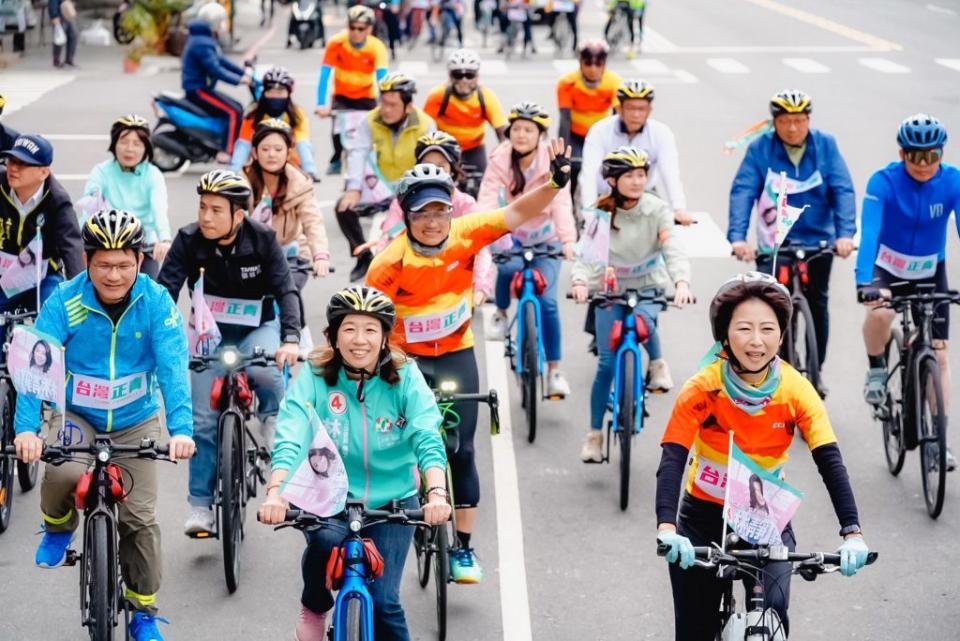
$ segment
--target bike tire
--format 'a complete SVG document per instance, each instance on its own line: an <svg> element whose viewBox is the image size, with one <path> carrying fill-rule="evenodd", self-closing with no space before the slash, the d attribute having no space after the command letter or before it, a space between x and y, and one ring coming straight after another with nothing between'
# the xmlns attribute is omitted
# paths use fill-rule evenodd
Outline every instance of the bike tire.
<svg viewBox="0 0 960 641"><path fill-rule="evenodd" d="M891 337L886 346L886 359L888 366L888 377L884 414L882 421L885 457L887 462L888 470L893 476L897 476L902 470L905 458L905 446L903 436L904 422L903 409L902 371L900 367L901 352L903 341L902 334L899 328L894 328Z"/></svg>
<svg viewBox="0 0 960 641"><path fill-rule="evenodd" d="M433 546L436 557L434 565L434 575L436 590L436 606L438 629L438 641L445 641L447 629L447 591L449 580L449 540L446 525L434 527Z"/></svg>
<svg viewBox="0 0 960 641"><path fill-rule="evenodd" d="M564 56L568 46L571 35L569 24L566 15L561 13L556 15L553 34L555 46L554 56L560 58Z"/></svg>
<svg viewBox="0 0 960 641"><path fill-rule="evenodd" d="M347 607L346 624L347 628L345 637L347 641L365 641L365 636L363 635L362 606L359 598L350 598L347 602ZM334 634L332 638L337 638Z"/></svg>
<svg viewBox="0 0 960 641"><path fill-rule="evenodd" d="M13 395L8 392L0 401L1 405L0 410L0 533L6 532L12 517L13 509L14 471L19 463L12 457L3 455L2 450L8 445L13 445L13 411L11 401Z"/></svg>
<svg viewBox="0 0 960 641"><path fill-rule="evenodd" d="M539 352L536 322L536 310L534 302L526 302L524 309L524 340L522 356L523 360L522 370L523 374L522 380L525 390L525 412L528 431L527 439L530 444L535 441L537 428L537 411L538 401L537 386L539 378Z"/></svg>
<svg viewBox="0 0 960 641"><path fill-rule="evenodd" d="M236 591L239 583L240 565L240 549L243 535L242 527L244 481L243 470L243 455L240 436L243 429L237 416L231 412L223 416L220 449L220 537L222 545L225 579L228 591L231 595Z"/></svg>
<svg viewBox="0 0 960 641"><path fill-rule="evenodd" d="M17 479L19 486L22 492L26 493L33 489L36 485L38 479L39 467L39 461L30 464L26 464L16 460ZM5 415L3 418L4 424L9 426L10 434L13 435L13 415L16 405L16 393L12 387L8 387L6 392L5 403L5 410L8 409L11 413L9 420Z"/></svg>
<svg viewBox="0 0 960 641"><path fill-rule="evenodd" d="M83 562L86 564L85 585L81 586L87 595L87 625L91 641L113 641L114 637L118 599L114 591L118 583L115 578L116 554L112 548L114 539L108 520L102 516L96 517L89 523L84 542Z"/></svg>
<svg viewBox="0 0 960 641"><path fill-rule="evenodd" d="M793 354L795 359L791 364L803 374L819 393L820 387L820 368L817 339L815 332L812 312L806 299L802 297L795 297L794 302L794 315L792 321L794 329L792 338L794 345Z"/></svg>
<svg viewBox="0 0 960 641"><path fill-rule="evenodd" d="M925 501L928 513L931 518L936 519L941 513L944 501L946 477L946 418L944 408L940 369L935 357L927 355L919 364L919 378L917 414L919 418L919 426L921 469Z"/></svg>
<svg viewBox="0 0 960 641"><path fill-rule="evenodd" d="M625 511L629 503L631 444L634 428L636 401L634 397L635 364L635 355L632 351L626 350L623 355L622 392L620 396L619 419L619 428L618 433L620 444L620 510Z"/></svg>
<svg viewBox="0 0 960 641"><path fill-rule="evenodd" d="M414 547L417 559L418 582L421 588L425 589L429 582L432 558L431 539L431 534L429 529L425 527L419 527L415 529L414 538Z"/></svg>

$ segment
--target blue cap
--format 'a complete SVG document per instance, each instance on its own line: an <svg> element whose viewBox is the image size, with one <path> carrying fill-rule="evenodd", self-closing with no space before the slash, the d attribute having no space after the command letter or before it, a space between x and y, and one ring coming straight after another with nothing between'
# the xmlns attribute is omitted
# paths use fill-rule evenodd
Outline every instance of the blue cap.
<svg viewBox="0 0 960 641"><path fill-rule="evenodd" d="M406 207L409 212L418 212L428 204L435 202L439 202L452 207L452 201L450 193L441 187L437 186L426 186L416 191L407 198Z"/></svg>
<svg viewBox="0 0 960 641"><path fill-rule="evenodd" d="M15 141L10 149L3 151L2 155L9 158L14 158L27 165L43 167L47 167L51 165L53 160L53 149L50 143L44 137L37 135L20 135Z"/></svg>

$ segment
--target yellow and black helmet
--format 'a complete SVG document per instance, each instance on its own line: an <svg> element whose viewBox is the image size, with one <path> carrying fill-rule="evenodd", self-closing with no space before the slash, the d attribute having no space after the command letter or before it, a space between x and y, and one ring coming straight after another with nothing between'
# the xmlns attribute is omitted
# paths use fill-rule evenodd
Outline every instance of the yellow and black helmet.
<svg viewBox="0 0 960 641"><path fill-rule="evenodd" d="M647 154L642 150L635 147L627 146L622 146L609 153L603 158L601 170L603 178L616 178L625 173L637 169L649 169L649 160Z"/></svg>
<svg viewBox="0 0 960 641"><path fill-rule="evenodd" d="M109 151L116 156L116 148L121 136L128 131L136 131L145 148L144 160L152 160L153 154L153 147L150 135L150 126L148 121L143 117L136 114L127 114L114 121L111 127Z"/></svg>
<svg viewBox="0 0 960 641"><path fill-rule="evenodd" d="M285 139L288 148L292 146L292 130L289 124L282 119L276 118L265 118L256 125L253 136L251 140L251 144L255 149L266 136L274 133L279 134Z"/></svg>
<svg viewBox="0 0 960 641"><path fill-rule="evenodd" d="M2 115L3 110L6 104L6 99L1 93L0 96L0 115Z"/></svg>
<svg viewBox="0 0 960 641"><path fill-rule="evenodd" d="M513 106L508 116L508 122L511 124L517 120L528 120L537 124L541 131L545 131L549 128L551 121L549 113L538 104L534 102L526 101L517 104Z"/></svg>
<svg viewBox="0 0 960 641"><path fill-rule="evenodd" d="M643 80L623 80L617 90L617 96L620 101L631 99L645 99L652 102L655 96L653 85Z"/></svg>
<svg viewBox="0 0 960 641"><path fill-rule="evenodd" d="M404 100L408 102L417 91L416 82L412 77L402 72L390 72L378 83L379 93L394 92L398 92L403 96Z"/></svg>
<svg viewBox="0 0 960 641"><path fill-rule="evenodd" d="M784 114L809 114L812 110L812 101L809 95L802 91L797 89L785 89L772 96L770 100L770 110L773 117Z"/></svg>
<svg viewBox="0 0 960 641"><path fill-rule="evenodd" d="M347 11L348 24L352 24L359 23L369 25L373 25L375 22L375 12L370 8L363 5L355 5Z"/></svg>
<svg viewBox="0 0 960 641"><path fill-rule="evenodd" d="M227 170L217 169L206 173L201 178L197 188L198 195L213 194L227 198L234 205L243 209L248 209L252 191L248 182L237 173Z"/></svg>
<svg viewBox="0 0 960 641"><path fill-rule="evenodd" d="M417 140L415 150L415 157L417 162L420 163L424 155L431 151L437 151L441 153L453 167L459 166L462 159L462 149L458 141L450 134L444 131L436 130L423 135Z"/></svg>
<svg viewBox="0 0 960 641"><path fill-rule="evenodd" d="M331 297L326 310L326 316L328 324L331 328L337 328L344 317L350 314L363 314L372 316L381 321L387 331L391 331L395 324L397 315L394 303L386 294L374 288L363 286L351 286L337 292Z"/></svg>
<svg viewBox="0 0 960 641"><path fill-rule="evenodd" d="M97 212L87 220L82 229L82 239L85 251L90 252L101 250L132 250L138 253L142 247L144 239L144 231L141 221L131 213L121 210L110 209Z"/></svg>
<svg viewBox="0 0 960 641"><path fill-rule="evenodd" d="M133 128L140 128L149 129L149 122L142 116L135 114L127 114L114 121L113 125L114 127Z"/></svg>

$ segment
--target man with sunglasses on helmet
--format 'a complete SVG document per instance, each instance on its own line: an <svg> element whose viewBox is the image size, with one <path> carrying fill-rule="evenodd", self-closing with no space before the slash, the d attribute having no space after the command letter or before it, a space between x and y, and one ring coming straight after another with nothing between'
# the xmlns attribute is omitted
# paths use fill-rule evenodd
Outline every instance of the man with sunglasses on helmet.
<svg viewBox="0 0 960 641"><path fill-rule="evenodd" d="M247 374L259 401L257 408L263 447L270 452L273 426L283 392L282 368L295 365L299 354L300 318L299 295L283 251L272 228L248 217L252 189L245 179L228 170L214 170L202 176L197 189L200 198L198 221L179 229L157 279L176 301L185 282L191 294L202 277L204 297L221 335L220 345L236 347L242 354L251 354L258 346L266 355L275 355L276 367L248 367ZM198 453L190 462L189 499L192 510L184 528L188 535L212 533L215 527L213 505L216 476L218 411L211 408L209 397L214 380L223 373L215 367L192 375L193 420Z"/></svg>
<svg viewBox="0 0 960 641"><path fill-rule="evenodd" d="M145 232L136 217L122 210L101 210L85 222L82 234L86 271L58 286L43 307L35 327L64 345L65 368L69 376L66 392L66 417L52 416L45 444L56 446L87 443L98 436L108 435L114 444L132 445L161 438L160 391L162 395L171 460L188 460L195 450L187 369L187 343L182 316L164 288L139 271ZM163 641L157 629L157 600L162 568L160 534L156 512L158 485L155 460L125 459L116 462L122 471L126 497L119 505L119 555L125 590L123 597L133 611L129 631L133 641ZM63 565L69 544L80 521L73 491L88 464L70 461L61 465L47 465L41 487L41 507L44 534L36 554L36 565L47 570ZM40 400L23 394L17 400L15 423L17 457L27 463L38 460L43 450ZM93 396L97 389L104 389L109 401Z"/></svg>
<svg viewBox="0 0 960 641"><path fill-rule="evenodd" d="M900 161L891 163L871 176L864 196L861 221L862 231L856 269L857 299L867 307L863 330L869 363L864 390L865 400L872 405L880 405L885 401L887 376L886 349L897 313L891 309L878 306L883 298L889 296L894 284L906 282L906 289L912 292L920 284L934 284L937 292L949 291L945 258L947 230L951 215L960 212L960 169L942 161L947 132L940 120L928 114L918 113L903 120L897 134ZM936 310L933 322L933 343L940 368L945 412L950 399L950 372L948 355L949 321L949 305L941 305ZM956 468L956 460L948 449L948 471Z"/></svg>
<svg viewBox="0 0 960 641"><path fill-rule="evenodd" d="M816 245L823 241L835 246L837 255L846 259L854 250L853 239L856 232L856 210L854 189L849 171L833 136L810 126L811 98L802 91L791 89L778 92L769 101L773 127L750 144L732 185L730 194L728 238L738 259L745 261L755 260L759 271L777 274L771 262L776 228L776 202L780 187L780 173L785 172L787 176L786 192L789 206L805 209L786 237L786 241L806 245ZM829 330L828 291L833 255L825 254L808 263L809 284L803 292L812 310L820 365L825 361ZM757 209L757 247L750 245L746 240L753 208ZM789 264L789 258L779 258L778 266Z"/></svg>
<svg viewBox="0 0 960 641"><path fill-rule="evenodd" d="M619 112L594 122L586 135L583 148L582 175L594 177L579 183L581 196L580 206L584 208L592 207L600 197L610 192L610 187L602 177L601 167L604 156L621 147L634 147L643 150L647 155L649 163L648 184L651 190L670 204L677 222L685 225L693 223L693 218L686 212L686 197L680 177L679 154L673 132L667 125L651 117L655 93L653 85L643 80L628 80L621 81L616 91L616 97L619 103Z"/></svg>

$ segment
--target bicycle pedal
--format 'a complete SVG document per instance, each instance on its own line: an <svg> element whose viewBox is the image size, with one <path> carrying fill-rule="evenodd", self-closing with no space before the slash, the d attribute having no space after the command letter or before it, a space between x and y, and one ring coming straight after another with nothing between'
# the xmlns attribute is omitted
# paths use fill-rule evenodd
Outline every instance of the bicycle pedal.
<svg viewBox="0 0 960 641"><path fill-rule="evenodd" d="M65 559L62 566L75 566L82 557L82 555L75 550L71 549L67 549Z"/></svg>
<svg viewBox="0 0 960 641"><path fill-rule="evenodd" d="M215 533L206 531L188 533L185 535L192 539L203 539L216 538Z"/></svg>
<svg viewBox="0 0 960 641"><path fill-rule="evenodd" d="M552 395L549 395L544 398L547 400L555 401L564 400L566 396L561 394L556 394Z"/></svg>

